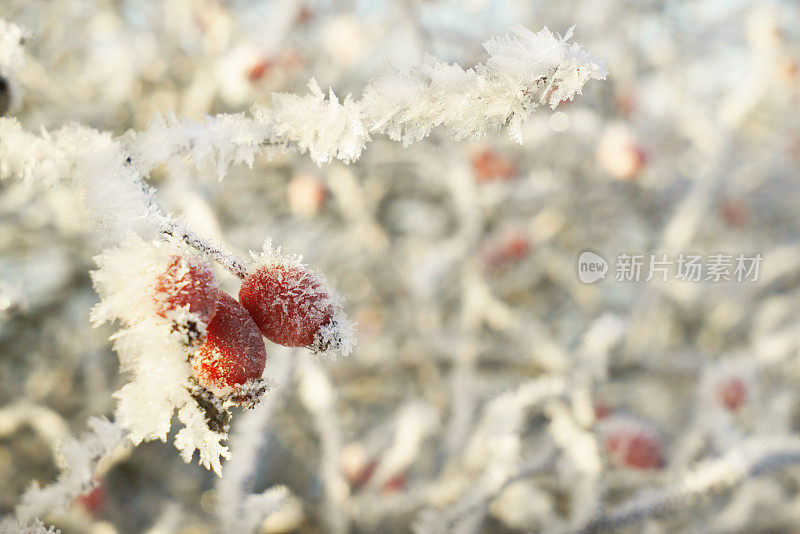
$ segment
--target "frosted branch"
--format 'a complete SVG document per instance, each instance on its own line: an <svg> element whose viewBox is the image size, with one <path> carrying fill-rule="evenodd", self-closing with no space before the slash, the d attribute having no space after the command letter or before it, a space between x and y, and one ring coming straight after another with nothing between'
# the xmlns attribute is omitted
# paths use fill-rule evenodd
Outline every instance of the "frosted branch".
<svg viewBox="0 0 800 534"><path fill-rule="evenodd" d="M782 468L788 465L800 463L800 440L793 438L776 438L772 439L760 437L748 440L718 458L701 463L696 469L685 474L680 482L664 490L646 491L617 508L595 519L578 532L591 532L601 529L616 529L630 523L657 516L680 511L689 506L698 504L704 497L729 490L749 478L759 476Z"/></svg>
<svg viewBox="0 0 800 534"><path fill-rule="evenodd" d="M155 117L144 132L135 135L132 147L136 157L148 167L180 155L197 164L211 164L221 178L232 163L252 165L256 155L265 148L295 148L308 154L317 165L337 159L349 164L358 159L373 134L388 136L407 145L428 136L435 127L442 126L456 139L476 139L488 133L496 133L505 125L514 141L522 142L521 127L538 105L548 105L553 109L562 101L572 99L589 79L604 79L607 73L602 62L593 58L578 45L568 43L572 29L563 37L555 36L546 27L535 34L522 26L515 26L507 33L487 41L483 46L490 55L487 61L467 70L427 56L420 67L408 74L388 66L374 76L358 101L349 95L340 101L331 88L327 95L313 78L309 83L309 94L304 96L284 93L273 93L272 107L254 106L249 117L244 114L209 116L202 122L180 119L173 115Z"/></svg>
<svg viewBox="0 0 800 534"><path fill-rule="evenodd" d="M59 451L63 460L64 470L55 483L43 488L35 484L23 495L21 501L16 508L15 515L17 522L20 526L25 525L49 513L61 513L67 509L73 499L90 489L99 463L115 451L117 447L126 441L126 435L121 427L102 418L91 418L88 423L90 431L79 439L68 439L64 441Z"/></svg>

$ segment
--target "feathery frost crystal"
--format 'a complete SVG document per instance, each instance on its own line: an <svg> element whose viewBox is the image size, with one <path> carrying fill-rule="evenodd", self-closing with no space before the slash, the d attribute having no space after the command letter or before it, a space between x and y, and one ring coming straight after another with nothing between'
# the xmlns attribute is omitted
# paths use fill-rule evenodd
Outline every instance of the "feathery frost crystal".
<svg viewBox="0 0 800 534"><path fill-rule="evenodd" d="M239 291L240 301L250 313L265 337L278 344L297 347L309 347L316 353L331 353L338 351L347 356L353 343L353 330L342 309L341 303L330 296L323 277L308 270L300 257L282 254L280 249L274 249L268 239L260 254L252 254L254 262Z"/></svg>
<svg viewBox="0 0 800 534"><path fill-rule="evenodd" d="M220 456L229 457L229 452L219 443L226 435L211 428L204 408L193 395L197 387L193 381L191 368L188 362L197 340L205 340L207 325L203 315L191 311L190 305L177 306L164 316L160 314L162 301L156 299L164 274L174 262L175 256L191 255L184 245L171 241L145 241L130 233L118 247L110 247L97 257L98 270L91 274L101 302L93 309L92 320L96 325L115 320L122 322L122 327L113 338L122 369L130 373L131 381L115 393L118 403L115 411L116 421L129 432L128 437L133 444L158 439L166 442L172 416L177 408L179 420L187 426L176 435L175 444L182 452L182 456L189 461L195 448L199 451L200 463L221 472Z"/></svg>
<svg viewBox="0 0 800 534"><path fill-rule="evenodd" d="M221 180L232 165L253 166L256 156L293 148L309 154L314 163L355 162L375 134L407 144L425 138L439 125L456 139L474 139L506 127L512 139L522 142L521 125L539 104L553 107L579 93L588 80L605 78L605 67L575 44L568 44L572 29L562 38L545 29L535 34L520 26L484 44L490 58L468 70L427 56L421 66L406 74L387 66L373 77L359 98L337 98L332 88L325 92L312 78L307 95L273 94L271 107L254 106L249 113L222 114L197 121L177 117L174 113L156 114L142 132L129 131L119 137L76 124L30 134L15 118L0 118L0 179L12 177L77 191L103 239L91 280L100 299L90 315L94 326L116 321L120 328L111 338L128 382L115 393L114 423L91 418L91 434L63 446L66 470L53 486L26 492L13 520L3 522L2 530L27 527L32 531L47 531L34 519L61 508L90 488L98 462L122 444L167 439L174 413L182 425L173 441L187 463L198 450L199 463L221 476L222 458L231 458L225 442L233 406L251 408L260 403L268 385L263 377L267 352L261 334L276 343L309 348L314 354L350 354L354 341L353 326L322 275L309 271L299 257L284 255L268 241L250 266L223 246L198 236L185 222L162 209L146 180L155 169L211 168ZM305 406L313 415L328 467L336 465L340 436L333 425L335 392L321 369L307 362L300 372ZM406 409L388 460L378 465L377 479L390 479L409 466L439 419L428 405ZM23 93L17 74L25 63L21 29L0 19L0 74L17 100ZM206 259L212 259L243 281L237 301L222 291ZM249 497L249 504L263 511L275 509L287 500L288 490L277 488ZM342 476L328 468L324 476L327 508L340 509Z"/></svg>

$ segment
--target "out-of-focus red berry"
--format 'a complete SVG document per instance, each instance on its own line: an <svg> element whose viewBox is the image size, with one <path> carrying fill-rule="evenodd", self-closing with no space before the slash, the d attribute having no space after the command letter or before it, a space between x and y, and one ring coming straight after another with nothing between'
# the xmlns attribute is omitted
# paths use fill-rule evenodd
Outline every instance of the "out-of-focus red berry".
<svg viewBox="0 0 800 534"><path fill-rule="evenodd" d="M484 251L484 257L488 266L492 268L497 268L507 264L522 260L530 254L532 247L530 240L525 233L520 230L514 230L499 236L492 242L488 243Z"/></svg>
<svg viewBox="0 0 800 534"><path fill-rule="evenodd" d="M218 282L209 265L195 256L188 256L172 255L170 263L166 270L157 277L155 286L154 299L156 303L156 314L166 318L169 312L184 306L189 306L189 311L198 315L201 321L208 324L214 316L217 306Z"/></svg>
<svg viewBox="0 0 800 534"><path fill-rule="evenodd" d="M299 11L297 15L297 20L298 24L303 24L309 22L314 15L314 13L310 7L304 4Z"/></svg>
<svg viewBox="0 0 800 534"><path fill-rule="evenodd" d="M665 463L657 436L653 433L641 428L619 428L610 434L605 441L606 450L612 462L618 465L635 469L653 469L662 467Z"/></svg>
<svg viewBox="0 0 800 534"><path fill-rule="evenodd" d="M395 475L384 483L381 488L384 493L393 493L398 492L404 489L406 484L406 480L404 474L400 473Z"/></svg>
<svg viewBox="0 0 800 534"><path fill-rule="evenodd" d="M723 380L718 383L715 388L716 399L722 406L731 411L736 411L746 402L747 396L747 390L743 381L736 377L731 377Z"/></svg>
<svg viewBox="0 0 800 534"><path fill-rule="evenodd" d="M607 418L610 414L611 410L607 403L601 400L596 400L594 404L594 411L596 419L603 419Z"/></svg>
<svg viewBox="0 0 800 534"><path fill-rule="evenodd" d="M266 360L266 349L258 327L244 307L228 294L220 291L218 299L217 312L207 329L205 343L195 352L191 362L194 375L202 385L213 392L226 391L244 384L249 380L261 378Z"/></svg>
<svg viewBox="0 0 800 534"><path fill-rule="evenodd" d="M363 488L371 479L378 465L377 461L373 461L366 463L358 474L350 480L351 487L355 490Z"/></svg>
<svg viewBox="0 0 800 534"><path fill-rule="evenodd" d="M749 216L747 208L745 204L741 202L733 200L725 200L721 203L720 208L721 214L726 224L731 227L739 227L743 226L747 223Z"/></svg>
<svg viewBox="0 0 800 534"><path fill-rule="evenodd" d="M617 93L616 98L616 102L617 108L622 115L629 115L637 109L637 101L635 93L630 89L624 89Z"/></svg>
<svg viewBox="0 0 800 534"><path fill-rule="evenodd" d="M475 179L480 183L496 180L508 180L516 174L516 169L512 162L507 158L489 149L483 149L475 154L472 158L472 166Z"/></svg>
<svg viewBox="0 0 800 534"><path fill-rule="evenodd" d="M76 498L76 502L88 513L94 515L98 514L103 508L105 503L106 493L105 488L102 482L97 482L95 486L92 489Z"/></svg>
<svg viewBox="0 0 800 534"><path fill-rule="evenodd" d="M260 267L245 279L239 291L239 298L243 306L247 309L265 337L276 343L287 346L311 346L320 328L331 320L333 313L333 306L325 289L315 276L303 266L278 264Z"/></svg>
<svg viewBox="0 0 800 534"><path fill-rule="evenodd" d="M352 443L342 448L341 455L341 467L342 473L352 488L355 487L361 480L365 471L370 463L365 450L359 443ZM373 471L375 466L373 465Z"/></svg>
<svg viewBox="0 0 800 534"><path fill-rule="evenodd" d="M272 63L266 59L262 59L250 67L247 72L247 77L249 81L254 83L262 79L265 75L272 67Z"/></svg>

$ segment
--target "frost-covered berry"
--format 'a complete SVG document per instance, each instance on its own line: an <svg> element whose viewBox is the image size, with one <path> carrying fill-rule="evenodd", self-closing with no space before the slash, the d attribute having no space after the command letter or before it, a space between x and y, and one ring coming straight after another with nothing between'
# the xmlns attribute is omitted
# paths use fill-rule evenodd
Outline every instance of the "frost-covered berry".
<svg viewBox="0 0 800 534"><path fill-rule="evenodd" d="M255 263L239 289L239 301L247 309L265 337L278 344L295 347L308 347L316 353L341 352L344 356L350 352L352 341L352 327L345 316L340 304L331 296L324 284L324 279L309 270L298 257L281 254L280 249L272 249L271 242L266 242L262 254L254 254Z"/></svg>
<svg viewBox="0 0 800 534"><path fill-rule="evenodd" d="M167 317L171 312L187 305L189 312L196 314L201 321L207 324L211 322L216 310L219 287L217 280L208 264L195 256L173 255L169 264L163 273L157 277L154 290L154 299L156 303L156 313L163 317Z"/></svg>
<svg viewBox="0 0 800 534"><path fill-rule="evenodd" d="M301 265L274 265L260 268L246 278L239 291L239 298L242 304L250 313L264 336L276 343L287 346L311 346L314 342L315 334L332 319L333 307L329 297L323 286L313 274Z"/></svg>
<svg viewBox="0 0 800 534"><path fill-rule="evenodd" d="M663 467L664 460L658 436L648 428L627 425L617 427L606 437L605 447L611 461L619 466L637 469L653 469Z"/></svg>
<svg viewBox="0 0 800 534"><path fill-rule="evenodd" d="M201 385L220 397L227 396L248 383L259 379L263 372L266 360L266 349L258 327L244 307L228 294L219 290L217 302L217 311L207 328L205 341L195 353L191 360L194 375Z"/></svg>
<svg viewBox="0 0 800 534"><path fill-rule="evenodd" d="M731 377L721 380L715 387L715 395L718 402L724 407L730 411L736 411L746 402L747 396L747 391L745 383L739 377Z"/></svg>

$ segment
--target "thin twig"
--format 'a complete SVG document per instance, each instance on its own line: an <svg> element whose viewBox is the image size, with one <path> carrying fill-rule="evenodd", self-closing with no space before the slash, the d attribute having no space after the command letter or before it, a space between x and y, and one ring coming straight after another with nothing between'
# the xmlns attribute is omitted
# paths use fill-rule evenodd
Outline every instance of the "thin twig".
<svg viewBox="0 0 800 534"><path fill-rule="evenodd" d="M577 532L581 534L619 528L627 524L656 516L682 511L691 506L696 505L707 495L730 490L747 479L772 472L792 464L800 463L800 440L780 438L771 439L759 438L752 438L719 458L705 462L693 471L686 474L678 484L661 491L646 491L610 512L597 517Z"/></svg>

